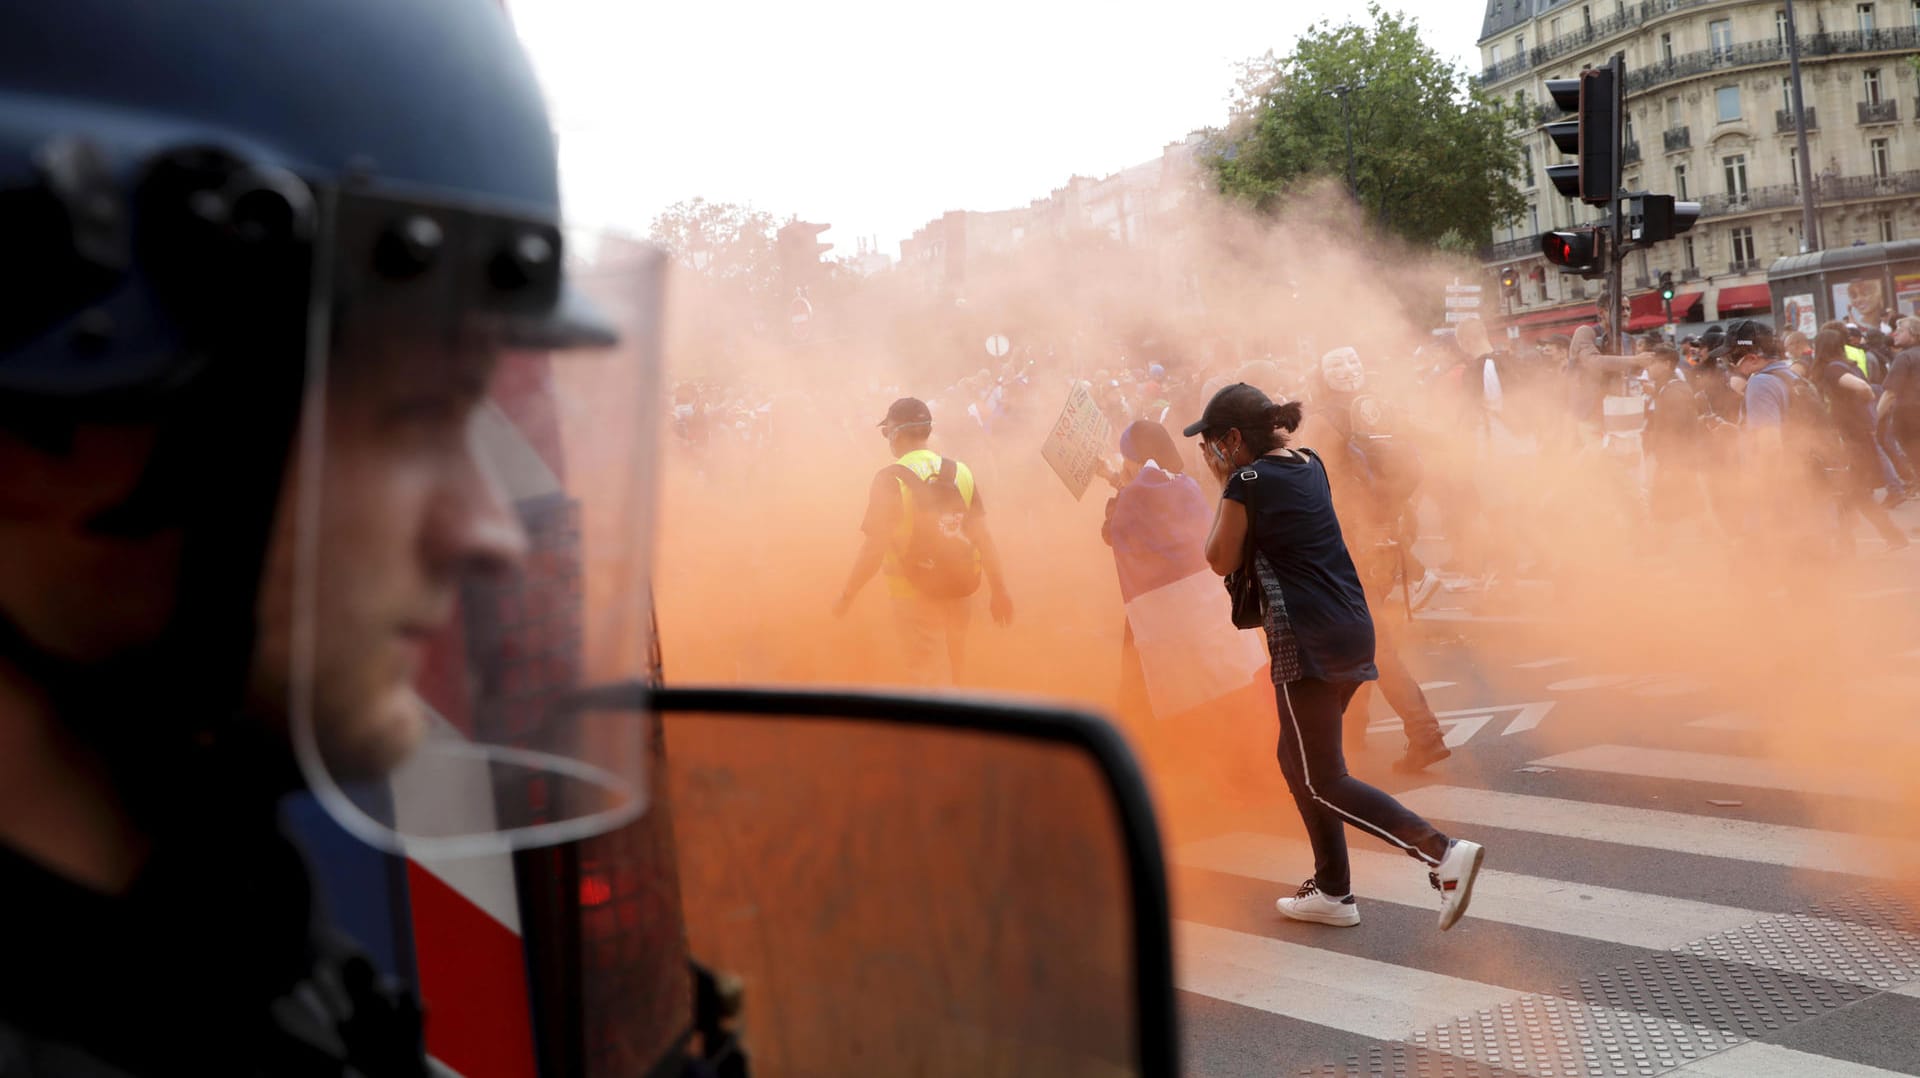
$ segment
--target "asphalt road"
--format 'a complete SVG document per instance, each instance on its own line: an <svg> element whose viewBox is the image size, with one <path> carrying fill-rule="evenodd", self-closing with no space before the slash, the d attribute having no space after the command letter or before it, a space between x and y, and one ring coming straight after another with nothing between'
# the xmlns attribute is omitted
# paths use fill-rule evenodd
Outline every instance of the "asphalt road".
<svg viewBox="0 0 1920 1078"><path fill-rule="evenodd" d="M1346 929L1285 922L1272 905L1311 872L1311 859L1276 770L1271 796L1171 845L1186 1070L1195 1075L1705 1075L1720 1078L1860 1078L1920 1072L1920 855L1915 786L1902 762L1920 758L1920 636L1910 616L1920 605L1920 561L1910 553L1867 565L1846 602L1877 629L1838 680L1831 708L1766 707L1765 677L1799 686L1824 672L1791 672L1791 647L1751 650L1745 707L1728 707L1727 665L1700 676L1619 664L1563 645L1535 619L1552 617L1551 602L1517 611L1466 592L1442 594L1405 652L1456 744L1455 755L1417 778L1394 775L1387 766L1400 745L1397 725L1378 698L1368 752L1349 761L1354 773L1392 792L1447 832L1481 841L1489 852L1469 915L1442 935L1423 867L1350 829L1362 924Z"/></svg>

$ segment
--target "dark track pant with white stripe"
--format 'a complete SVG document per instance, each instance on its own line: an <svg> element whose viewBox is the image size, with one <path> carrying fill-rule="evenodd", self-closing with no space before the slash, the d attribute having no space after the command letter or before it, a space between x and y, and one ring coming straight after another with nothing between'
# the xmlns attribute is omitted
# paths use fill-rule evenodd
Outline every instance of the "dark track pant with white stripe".
<svg viewBox="0 0 1920 1078"><path fill-rule="evenodd" d="M1349 775L1342 750L1342 714L1360 683L1307 678L1277 686L1280 728L1278 762L1305 823L1315 858L1314 879L1323 893L1337 897L1350 893L1351 881L1345 829L1349 824L1432 866L1440 863L1450 839L1389 795Z"/></svg>

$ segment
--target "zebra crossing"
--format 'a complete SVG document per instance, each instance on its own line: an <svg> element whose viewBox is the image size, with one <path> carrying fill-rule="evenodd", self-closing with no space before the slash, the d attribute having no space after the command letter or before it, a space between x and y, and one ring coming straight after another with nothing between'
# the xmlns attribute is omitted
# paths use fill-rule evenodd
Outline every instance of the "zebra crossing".
<svg viewBox="0 0 1920 1078"><path fill-rule="evenodd" d="M1849 1030L1866 999L1920 1028L1920 917L1892 891L1920 869L1920 842L1867 837L1786 822L1678 810L1706 803L1697 786L1786 794L1811 807L1826 799L1895 803L1901 790L1787 767L1756 756L1628 743L1602 743L1533 757L1537 767L1665 791L1655 807L1548 793L1431 781L1396 796L1444 830L1486 841L1490 852L1466 920L1444 938L1430 927L1436 900L1420 864L1352 833L1353 881L1364 921L1352 930L1285 922L1270 905L1312 871L1310 849L1296 833L1241 830L1189 841L1169 851L1176 883L1175 967L1188 1012L1189 1072L1202 1075L1277 1074L1567 1078L1674 1075L1692 1078L1863 1078L1920 1073L1920 1042L1893 1063L1870 1050L1886 1030ZM1696 731L1753 731L1751 719L1722 713L1687 725ZM1526 777L1494 775L1487 786L1524 786Z"/></svg>

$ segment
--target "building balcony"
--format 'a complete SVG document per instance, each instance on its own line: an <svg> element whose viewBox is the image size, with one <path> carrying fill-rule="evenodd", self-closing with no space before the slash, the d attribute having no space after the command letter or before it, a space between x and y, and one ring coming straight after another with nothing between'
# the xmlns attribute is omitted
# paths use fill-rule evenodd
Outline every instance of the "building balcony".
<svg viewBox="0 0 1920 1078"><path fill-rule="evenodd" d="M1671 153L1689 149L1691 145L1690 128L1685 126L1664 130L1662 137L1665 152Z"/></svg>
<svg viewBox="0 0 1920 1078"><path fill-rule="evenodd" d="M1789 133L1795 131L1793 110L1787 109L1780 109L1776 111L1776 131L1780 133ZM1805 129L1810 131L1818 129L1817 116L1817 108L1807 106L1804 110L1804 119Z"/></svg>
<svg viewBox="0 0 1920 1078"><path fill-rule="evenodd" d="M1733 275L1757 272L1761 269L1762 264L1759 259L1748 259L1746 260L1737 260L1730 262L1728 272Z"/></svg>
<svg viewBox="0 0 1920 1078"><path fill-rule="evenodd" d="M1522 53L1485 68L1480 77L1480 81L1483 86L1489 86L1498 83L1527 70L1532 66L1526 53Z"/></svg>
<svg viewBox="0 0 1920 1078"><path fill-rule="evenodd" d="M1893 99L1887 99L1877 102L1857 102L1858 121L1861 125L1895 123L1899 120L1897 102Z"/></svg>
<svg viewBox="0 0 1920 1078"><path fill-rule="evenodd" d="M1816 199L1821 205L1879 198L1920 194L1920 169L1883 175L1840 176L1828 175L1817 178ZM1751 188L1737 194L1710 194L1700 198L1702 217L1733 215L1794 207L1802 203L1799 184L1782 184Z"/></svg>
<svg viewBox="0 0 1920 1078"><path fill-rule="evenodd" d="M1712 48L1675 56L1671 59L1628 70L1625 89L1629 95L1638 94L1670 82L1726 70L1759 65L1787 63L1788 50L1783 40L1774 39L1748 42L1720 48ZM1881 52L1900 53L1920 50L1920 26L1905 26L1877 30L1802 35L1800 49L1803 62Z"/></svg>
<svg viewBox="0 0 1920 1078"><path fill-rule="evenodd" d="M1682 268L1678 274L1678 280L1683 281L1692 281L1701 279L1702 273L1700 269L1696 266Z"/></svg>
<svg viewBox="0 0 1920 1078"><path fill-rule="evenodd" d="M1596 21L1485 69L1480 76L1481 85L1491 85L1570 53L1582 51L1609 38L1633 31L1652 19L1720 0L1644 0L1626 7L1621 13ZM1731 67L1787 62L1785 42L1775 39L1675 56L1672 60L1629 71L1625 90L1632 95L1673 80ZM1920 49L1920 26L1902 26L1875 30L1801 35L1802 60L1878 52L1912 52Z"/></svg>
<svg viewBox="0 0 1920 1078"><path fill-rule="evenodd" d="M1480 250L1479 257L1482 262L1503 262L1539 254L1541 250L1541 233L1534 233L1526 236L1493 244Z"/></svg>
<svg viewBox="0 0 1920 1078"><path fill-rule="evenodd" d="M1636 141L1623 144L1622 159L1622 164L1632 164L1640 162L1641 158L1640 144Z"/></svg>

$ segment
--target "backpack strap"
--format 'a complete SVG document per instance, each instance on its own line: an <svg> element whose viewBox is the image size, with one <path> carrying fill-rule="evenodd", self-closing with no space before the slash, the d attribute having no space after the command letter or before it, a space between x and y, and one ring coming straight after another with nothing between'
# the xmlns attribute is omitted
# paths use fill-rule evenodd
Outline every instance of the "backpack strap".
<svg viewBox="0 0 1920 1078"><path fill-rule="evenodd" d="M954 486L957 488L958 462L951 458L942 457L940 466L937 473L937 479L941 484Z"/></svg>

